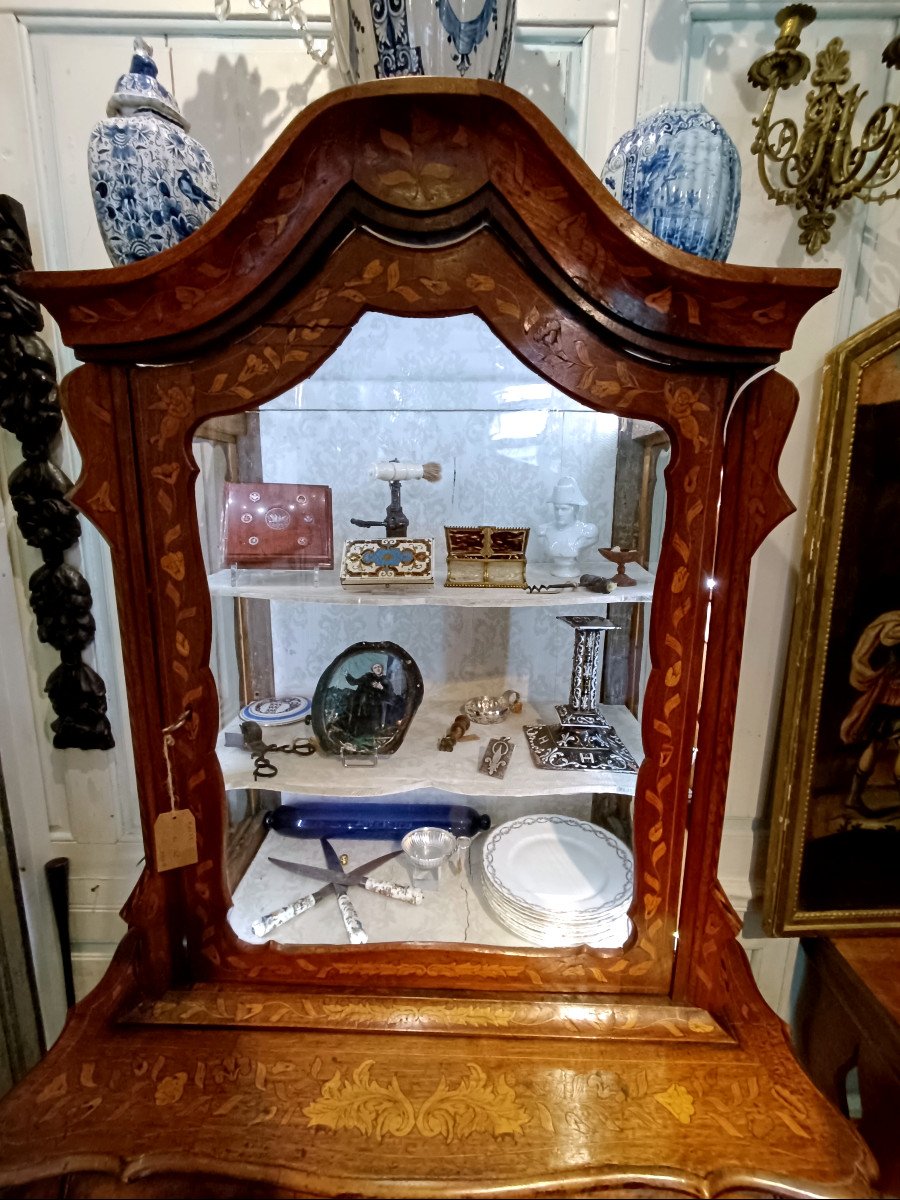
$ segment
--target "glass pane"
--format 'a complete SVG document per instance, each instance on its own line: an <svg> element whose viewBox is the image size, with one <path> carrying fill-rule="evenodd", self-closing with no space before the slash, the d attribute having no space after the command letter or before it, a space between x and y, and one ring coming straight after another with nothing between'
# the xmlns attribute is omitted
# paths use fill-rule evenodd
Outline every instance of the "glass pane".
<svg viewBox="0 0 900 1200"><path fill-rule="evenodd" d="M586 409L530 372L473 316L416 321L368 313L316 375L257 411L210 423L197 432L198 498L214 612L213 665L221 706L220 757L229 793L232 926L247 941L345 944L349 937L330 881L288 871L269 859L329 870L325 837L349 872L396 852L372 868L373 878L419 889L424 899L413 905L351 885L350 893L370 942L404 940L503 945L621 945L631 930L626 914L632 893L631 806L642 748L638 717L648 672L648 616L664 521L668 441L658 427ZM257 936L252 927L261 917L324 887L316 907ZM403 836L426 826L444 832L418 833L402 851Z"/></svg>

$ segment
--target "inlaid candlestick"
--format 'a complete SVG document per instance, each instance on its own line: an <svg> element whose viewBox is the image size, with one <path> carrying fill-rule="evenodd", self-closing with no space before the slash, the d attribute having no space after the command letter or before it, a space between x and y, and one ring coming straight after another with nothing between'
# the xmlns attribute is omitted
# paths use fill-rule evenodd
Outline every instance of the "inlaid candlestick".
<svg viewBox="0 0 900 1200"><path fill-rule="evenodd" d="M559 725L525 726L524 730L535 766L548 769L636 771L637 764L612 726L599 708L598 682L602 660L603 636L607 630L617 628L607 617L589 615L564 615L557 618L576 630L569 703L555 706L560 718Z"/></svg>

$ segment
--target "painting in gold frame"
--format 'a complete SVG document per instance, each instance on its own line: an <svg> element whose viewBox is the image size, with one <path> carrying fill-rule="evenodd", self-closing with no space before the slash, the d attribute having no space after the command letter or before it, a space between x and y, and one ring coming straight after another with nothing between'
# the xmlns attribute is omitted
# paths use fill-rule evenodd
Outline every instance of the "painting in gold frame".
<svg viewBox="0 0 900 1200"><path fill-rule="evenodd" d="M837 346L827 357L800 576L787 666L763 923L774 934L900 931L900 315L897 311Z"/></svg>

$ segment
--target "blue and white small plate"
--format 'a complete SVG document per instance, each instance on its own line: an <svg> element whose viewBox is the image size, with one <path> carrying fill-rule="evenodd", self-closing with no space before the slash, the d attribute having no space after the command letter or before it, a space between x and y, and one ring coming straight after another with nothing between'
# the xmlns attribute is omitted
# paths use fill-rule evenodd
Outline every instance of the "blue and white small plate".
<svg viewBox="0 0 900 1200"><path fill-rule="evenodd" d="M289 696L287 697L271 697L256 700L244 706L240 711L240 719L246 721L255 721L261 725L274 726L289 725L303 719L311 708L311 700L304 696Z"/></svg>

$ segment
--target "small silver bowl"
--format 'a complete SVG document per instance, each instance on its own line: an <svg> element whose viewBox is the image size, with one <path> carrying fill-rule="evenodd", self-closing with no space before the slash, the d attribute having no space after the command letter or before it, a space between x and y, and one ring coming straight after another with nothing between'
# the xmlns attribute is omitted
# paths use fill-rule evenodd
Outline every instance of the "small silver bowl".
<svg viewBox="0 0 900 1200"><path fill-rule="evenodd" d="M436 883L443 865L450 862L453 870L458 873L465 853L473 840L469 837L457 837L445 829L434 827L421 827L408 833L402 838L401 846L414 868L412 873L414 882L423 882L427 876Z"/></svg>
<svg viewBox="0 0 900 1200"><path fill-rule="evenodd" d="M422 827L411 831L404 836L401 843L403 850L414 865L424 870L436 870L448 860L455 851L457 838L447 830L435 827Z"/></svg>
<svg viewBox="0 0 900 1200"><path fill-rule="evenodd" d="M514 704L518 703L520 698L519 693L513 690L509 690L497 697L485 696L474 697L466 701L463 707L464 714L473 722L480 724L495 724L505 720Z"/></svg>

